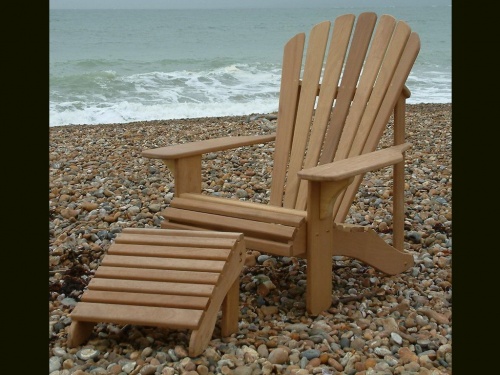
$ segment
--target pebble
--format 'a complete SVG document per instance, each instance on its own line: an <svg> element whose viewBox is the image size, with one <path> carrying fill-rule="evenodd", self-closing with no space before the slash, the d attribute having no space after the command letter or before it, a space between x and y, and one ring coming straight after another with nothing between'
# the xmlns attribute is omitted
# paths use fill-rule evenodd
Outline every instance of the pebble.
<svg viewBox="0 0 500 375"><path fill-rule="evenodd" d="M393 354L392 353L391 350L387 349L389 348L382 347L378 347L374 349L374 353L378 355L380 357L382 357Z"/></svg>
<svg viewBox="0 0 500 375"><path fill-rule="evenodd" d="M85 348L87 349L82 349L77 352L76 355L78 358L85 361L89 359L94 359L98 357L100 353L99 351L91 348Z"/></svg>
<svg viewBox="0 0 500 375"><path fill-rule="evenodd" d="M225 374L247 375L286 374L397 374L444 375L452 372L451 258L452 254L451 104L408 104L406 140L414 145L405 156L406 181L405 248L415 259L415 265L403 274L388 276L353 259L335 256L333 267L334 301L328 310L314 317L305 312L305 259L281 257L250 251L241 275L239 332L229 338L219 338L217 327L207 349L197 358L188 358L189 333L150 328L98 323L88 344L70 349L66 347L67 329L71 322L69 316L114 238L126 227L160 227L161 213L174 198L174 184L162 161L140 157L142 149L225 135L269 134L275 130L275 119L269 119L269 126L262 127L262 118L251 119L245 116L137 122L126 124L51 126L49 151L49 372L55 375L126 374L196 375ZM274 143L209 154L203 161L202 189L205 193L267 204ZM392 232L391 167L367 173L347 218L346 223L368 225L390 242ZM393 138L390 132L382 138L381 146L388 146Z"/></svg>
<svg viewBox="0 0 500 375"><path fill-rule="evenodd" d="M396 344L401 345L403 343L403 339L402 338L399 334L395 332L391 332L391 338Z"/></svg>
<svg viewBox="0 0 500 375"><path fill-rule="evenodd" d="M288 353L285 349L281 348L277 348L273 350L269 354L268 358L269 362L273 364L282 364L288 361L289 354Z"/></svg>
<svg viewBox="0 0 500 375"><path fill-rule="evenodd" d="M263 358L268 358L269 354L269 351L266 345L264 344L262 344L258 346L257 351L260 357Z"/></svg>
<svg viewBox="0 0 500 375"><path fill-rule="evenodd" d="M319 357L321 353L319 350L315 349L310 349L303 351L300 356L303 357L307 358L309 360Z"/></svg>
<svg viewBox="0 0 500 375"><path fill-rule="evenodd" d="M350 346L350 340L348 338L344 337L343 336L340 340L340 344L341 348L351 347Z"/></svg>
<svg viewBox="0 0 500 375"><path fill-rule="evenodd" d="M54 356L49 358L49 373L60 369L61 367L61 358L59 357Z"/></svg>

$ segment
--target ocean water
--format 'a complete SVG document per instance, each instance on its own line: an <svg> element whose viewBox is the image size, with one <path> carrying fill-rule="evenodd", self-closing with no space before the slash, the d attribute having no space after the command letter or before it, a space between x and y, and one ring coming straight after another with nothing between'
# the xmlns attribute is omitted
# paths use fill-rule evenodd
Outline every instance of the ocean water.
<svg viewBox="0 0 500 375"><path fill-rule="evenodd" d="M303 31L308 33L312 26L324 20L333 20L341 14L373 11L379 14L390 14L407 22L421 37L421 50L407 83L412 93L407 103L451 103L451 6L394 6L365 8L240 9L140 10L135 9L97 10L50 10L49 95L49 125L121 123L165 119L243 115L277 111L283 46L291 36Z"/></svg>

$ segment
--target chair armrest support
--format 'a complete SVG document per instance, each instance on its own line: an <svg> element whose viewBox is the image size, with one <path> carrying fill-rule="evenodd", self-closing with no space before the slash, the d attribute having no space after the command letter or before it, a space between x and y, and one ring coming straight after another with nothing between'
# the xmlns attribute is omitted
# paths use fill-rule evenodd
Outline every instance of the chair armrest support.
<svg viewBox="0 0 500 375"><path fill-rule="evenodd" d="M330 181L339 181L347 179L366 172L376 170L387 166L396 164L404 160L404 152L411 147L411 143L405 143L394 146L353 157L314 167L305 169L298 172L299 177L306 180L323 182Z"/></svg>
<svg viewBox="0 0 500 375"><path fill-rule="evenodd" d="M185 193L201 193L202 177L201 171L202 155L206 153L220 151L256 144L269 142L275 140L275 133L268 135L258 135L227 137L218 138L192 142L153 149L147 149L142 151L142 156L157 159L161 159L173 175L175 183L175 196Z"/></svg>
<svg viewBox="0 0 500 375"><path fill-rule="evenodd" d="M150 158L166 160L172 160L199 155L211 152L220 151L256 144L269 142L275 140L276 134L274 133L269 135L257 135L228 137L224 137L180 144L152 149L147 149L142 151L142 156Z"/></svg>

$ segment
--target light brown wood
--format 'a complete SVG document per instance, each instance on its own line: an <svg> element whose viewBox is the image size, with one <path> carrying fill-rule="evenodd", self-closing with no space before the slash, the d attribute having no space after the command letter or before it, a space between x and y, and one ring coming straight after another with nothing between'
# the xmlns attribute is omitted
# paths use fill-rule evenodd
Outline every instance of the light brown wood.
<svg viewBox="0 0 500 375"><path fill-rule="evenodd" d="M235 199L224 199L222 201L225 206L232 207L235 211L241 208L251 208L268 213L274 213L278 215L290 215L296 217L294 220L292 217L293 222L302 224L303 220L301 218L305 219L308 216L304 210L294 209L287 208L279 206L256 204L255 202L247 201L243 201ZM205 205L201 202L210 202L221 203L220 197L197 194L186 193L181 195L182 198L192 199L194 200L201 201L200 206Z"/></svg>
<svg viewBox="0 0 500 375"><path fill-rule="evenodd" d="M345 223L334 223L333 227L334 229L349 232L362 232L367 231L371 228L368 227L355 224Z"/></svg>
<svg viewBox="0 0 500 375"><path fill-rule="evenodd" d="M393 170L393 226L393 246L400 251L404 251L404 199L405 179L404 160L394 165ZM406 110L405 105L405 97L400 94L394 112L394 144L397 145L405 143L405 114Z"/></svg>
<svg viewBox="0 0 500 375"><path fill-rule="evenodd" d="M397 54L401 52L405 40L407 40L409 33L409 29L402 24L398 24L395 31L398 37L389 38L385 32L394 30L395 24L393 17L386 16L382 19L386 21L380 35L383 35L379 43L375 44L373 49L378 51L382 49L382 53L393 58L388 59L384 59L384 64L379 58L380 54L373 57L374 64L369 66L377 65L381 67L380 72L376 77L372 72L369 84L374 87L368 103L366 98L361 101L367 103L366 108L360 121L359 126L355 129L355 133L348 133L345 128L341 139L341 146L335 156L334 160L341 160L349 156L354 157L364 152L370 152L374 150L381 136L381 132L376 129L386 125L390 114L391 107L381 108L382 101L386 98L387 93L397 61ZM334 215L340 211L341 217L347 214L348 206L347 202L352 200L357 191L363 175L359 174L356 178L356 182L340 198L334 211ZM384 111L384 122L379 122L375 125L376 116L380 116L381 111ZM400 162L405 157L402 153ZM374 83L374 78L378 79ZM341 220L338 216L336 220ZM396 161L390 164L398 163Z"/></svg>
<svg viewBox="0 0 500 375"><path fill-rule="evenodd" d="M184 247L213 248L217 249L226 247L229 248L234 241L232 238L223 236L217 237L209 236L211 237L202 237L194 235L192 237L180 236L173 234L170 236L159 236L155 234L141 234L139 235L132 233L125 232L115 239L115 244L135 244L140 243L144 245L176 246L181 248Z"/></svg>
<svg viewBox="0 0 500 375"><path fill-rule="evenodd" d="M183 309L145 306L79 302L75 307L71 314L72 319L80 321L97 322L109 322L119 324L128 324L164 327L174 329L197 329L204 310Z"/></svg>
<svg viewBox="0 0 500 375"><path fill-rule="evenodd" d="M377 233L372 230L362 231L350 231L338 230L333 228L333 239L335 246L331 248L333 257L337 255L352 257L371 265L380 271L390 275L395 275L403 272L414 265L414 261L412 255L408 253L398 250L384 241Z"/></svg>
<svg viewBox="0 0 500 375"><path fill-rule="evenodd" d="M384 129L394 108L396 97L391 98L390 92L390 88L402 51L409 36L410 32L408 25L400 22L395 26L395 31L385 52L385 58L380 67L380 71L374 84L370 99L367 103L365 113L359 126L358 130L359 134L354 140L348 154L349 156L358 155L361 153L373 151L378 143ZM401 88L392 94L400 95ZM383 105L383 102L387 103L389 101L390 105ZM382 118L382 121L377 121L377 118ZM401 82L400 88L404 82Z"/></svg>
<svg viewBox="0 0 500 375"><path fill-rule="evenodd" d="M330 21L325 21L314 26L311 31L306 56L301 88L301 92L297 110L296 126L292 143L292 150L295 151L291 153L288 168L288 174L283 206L294 209L295 205L300 181L297 172L302 169L303 163L303 157L305 153L309 136L310 128L320 77L322 70L330 26Z"/></svg>
<svg viewBox="0 0 500 375"><path fill-rule="evenodd" d="M322 165L298 172L298 174L301 178L312 181L339 181L374 170L380 169L403 161L403 152L412 146L406 142L405 144L390 147L370 153L348 158L331 163Z"/></svg>
<svg viewBox="0 0 500 375"><path fill-rule="evenodd" d="M385 54L396 23L394 18L387 15L380 16L379 25L376 30L373 44L367 56L364 70L352 101L350 112L346 119L344 126L335 155L334 160L342 160L349 156L353 143L357 140L367 137L371 126L373 124L375 112L370 113L368 109L376 108L379 103L373 103L374 86L377 79L377 85L381 79L379 72ZM359 155L359 151L351 153L353 155ZM371 104L367 104L369 99Z"/></svg>
<svg viewBox="0 0 500 375"><path fill-rule="evenodd" d="M223 334L228 336L237 331L237 323L239 316L239 304L235 303L235 295L236 291L234 283L238 278L244 264L246 255L245 245L244 241L237 241L233 252L227 262L212 296L211 296L209 305L204 314L203 323L199 325L198 329L192 332L190 340L189 351L190 356L196 356L200 354L208 344L213 333L218 312L223 304L222 328Z"/></svg>
<svg viewBox="0 0 500 375"><path fill-rule="evenodd" d="M181 144L153 149L142 150L142 156L152 158L167 160L171 160L191 157L194 156L201 156L202 154L245 146L269 142L275 140L275 134L268 135L259 135L231 137L225 137Z"/></svg>
<svg viewBox="0 0 500 375"><path fill-rule="evenodd" d="M221 216L213 214L209 214L197 211L191 211L170 207L165 212L169 220L180 222L195 226L201 226L216 231L223 231L225 230L232 231L240 229L244 233L250 236L255 236L267 239L275 239L279 241L286 240L294 237L296 231L296 227L287 226L279 224L273 223L262 222L254 220L249 220L226 216Z"/></svg>
<svg viewBox="0 0 500 375"><path fill-rule="evenodd" d="M169 282L162 282L138 280L112 279L107 279L93 278L88 285L89 290L115 291L120 292L145 293L168 294L190 296L209 296L213 293L214 287L213 285L203 284L193 284Z"/></svg>
<svg viewBox="0 0 500 375"><path fill-rule="evenodd" d="M90 336L92 332L95 325L95 322L90 322L73 320L70 326L68 334L67 343L67 347L75 347L80 345L87 340Z"/></svg>
<svg viewBox="0 0 500 375"><path fill-rule="evenodd" d="M419 38L404 21L397 20L392 16L365 12L356 17L350 14L337 17L332 26L328 20L313 27L306 42L304 32L290 38L284 49L273 169L269 205L210 196L200 191L201 180L200 159L205 152L228 149L235 140L202 141L186 145L174 145L154 152L152 157L171 158L176 188L175 198L163 212L162 228L176 228L195 232L214 231L227 231L244 233L246 247L275 255L304 257L307 261L307 309L309 313L317 313L328 308L332 298L331 279L332 254L358 258L377 269L389 272L403 272L413 265L412 257L403 251L404 247L404 156L410 145L404 141L405 101L410 95L406 81L420 49ZM365 174L386 167L394 167L393 246L386 243L372 229L343 225ZM394 145L379 150L379 143L393 113L395 132ZM179 173L179 160L183 159L185 176ZM200 176L191 178L187 171ZM149 150L142 155L152 155Z"/></svg>
<svg viewBox="0 0 500 375"><path fill-rule="evenodd" d="M186 192L197 193L201 193L201 154L173 160L166 160L165 163L173 175L176 182L176 187L174 195L177 196Z"/></svg>
<svg viewBox="0 0 500 375"><path fill-rule="evenodd" d="M282 202L287 171L288 159L292 142L295 121L297 113L297 104L299 99L300 85L300 77L302 66L303 50L305 42L305 34L301 33L290 39L290 40L285 46L283 56L283 63L280 90L280 95L278 111L278 120L276 135L274 162L272 174L272 184L270 200L270 205L277 206L282 206Z"/></svg>
<svg viewBox="0 0 500 375"><path fill-rule="evenodd" d="M223 301L222 306L222 311L221 332L221 336L226 337L230 336L233 333L237 332L238 328L239 314L234 312L239 312L240 308L239 299L239 279L233 283L233 284L227 293Z"/></svg>
<svg viewBox="0 0 500 375"><path fill-rule="evenodd" d="M201 271L168 269L167 273L165 269L135 268L137 267L110 267L102 264L96 271L95 276L101 278L137 280L183 282L189 282L195 284L216 284L219 274L215 272L209 272ZM131 255L130 258L138 258Z"/></svg>
<svg viewBox="0 0 500 375"><path fill-rule="evenodd" d="M324 139L331 113L334 99L336 98L339 90L338 84L341 76L343 63L344 63L355 18L353 14L347 14L338 17L334 22L330 46L327 59L324 70L323 82L328 82L318 92L318 102L312 126L309 144L304 160L303 169L311 168L317 165L323 146ZM295 208L305 210L307 198L307 181L301 180Z"/></svg>
<svg viewBox="0 0 500 375"><path fill-rule="evenodd" d="M321 181L322 183L319 190L319 215L320 219L329 218L329 225L331 226L333 221L332 218L332 208L334 203L338 196L348 185L352 183L354 177L348 177L342 180L326 181ZM311 215L308 211L308 217Z"/></svg>
<svg viewBox="0 0 500 375"><path fill-rule="evenodd" d="M391 82L387 90L385 99L382 103L374 123L370 138L365 143L363 153L375 150L385 126L388 122L391 112L395 108L397 100L401 94L400 87L404 86L404 83L407 78L420 49L420 41L417 33L412 32L408 38L407 43L397 65ZM336 210L336 215L334 212L335 221L344 221L352 201L360 185L363 176L359 175L339 200L340 204ZM398 25L403 24L403 26L395 29L406 34L407 25L400 21ZM402 93L406 96L404 88ZM398 56L393 53L392 56Z"/></svg>
<svg viewBox="0 0 500 375"><path fill-rule="evenodd" d="M308 246L306 255L307 263L307 274L306 295L307 309L310 314L316 315L330 307L332 299L332 258L331 254L328 250L335 246L333 239L332 216L332 209L324 210L325 203L330 209L338 195L351 181L349 178L345 180L333 182L324 182L310 181L308 188L308 200L307 204L308 220L307 243ZM327 191L329 195L327 198L326 193Z"/></svg>
<svg viewBox="0 0 500 375"><path fill-rule="evenodd" d="M209 301L209 297L177 295L142 293L115 292L115 291L86 290L81 299L84 302L105 303L131 305L165 307L169 307L187 309L191 309L204 310L207 306Z"/></svg>
<svg viewBox="0 0 500 375"><path fill-rule="evenodd" d="M328 128L325 138L322 152L319 163L323 164L331 162L334 158L348 113L349 107L353 98L366 53L376 21L377 17L374 13L368 12L359 15L356 22L356 26L353 33L348 56L345 65L341 85L330 119L331 123Z"/></svg>
<svg viewBox="0 0 500 375"><path fill-rule="evenodd" d="M235 206L221 202L221 199L199 195L203 199L197 199L196 194L191 194L184 199L184 195L172 201L170 207L192 210L218 215L270 223L279 223L282 225L299 227L305 223L305 215L299 215L295 212L291 213L279 212L276 207L272 210L259 210L260 205L250 204L245 205L241 204L236 208ZM236 201L235 202L245 203L247 202ZM212 198L212 200L206 199L207 198Z"/></svg>
<svg viewBox="0 0 500 375"><path fill-rule="evenodd" d="M210 248L209 253L206 248L181 246L175 247L176 246L158 245L149 245L137 243L132 244L122 243L119 244L115 244L108 250L108 254L119 255L128 255L135 256L140 252L141 256L148 257L148 256L155 257L177 258L190 259L199 259L222 260L226 259L231 249L215 248Z"/></svg>
<svg viewBox="0 0 500 375"><path fill-rule="evenodd" d="M119 324L150 325L172 329L192 329L189 345L189 354L194 357L200 355L211 340L219 312L222 307L221 332L225 335L230 335L238 330L239 310L239 276L244 264L246 253L245 241L242 234L233 232L219 233L208 231L199 232L150 228L130 228L117 235L116 242L110 246L110 252L121 253L125 247L126 255L106 254L79 302L71 313L72 322L69 332L68 342L71 347L80 345L88 339L96 322L109 322ZM206 249L189 247L194 243L185 238L193 238L195 242L210 244ZM167 245L149 245L153 238ZM172 250L185 250L189 253L183 259L182 252ZM132 241L134 245L120 243L125 237L126 241ZM190 246L173 248L173 244ZM170 241L160 241L170 235ZM141 237L146 245L141 246ZM222 248L211 248L215 244ZM180 272L175 268L186 269ZM161 254L161 257L151 256Z"/></svg>
<svg viewBox="0 0 500 375"><path fill-rule="evenodd" d="M180 244L184 244L192 238L201 237L206 239L210 239L214 238L218 239L223 238L231 239L235 241L239 241L243 240L243 234L236 232L216 232L210 231L189 233L188 239L184 239L183 237L186 237L186 230L173 230L157 229L153 230L150 228L141 228L127 227L122 230L122 232L117 240L124 238L124 234L135 234L154 235L162 238L166 236L170 238L166 241L170 241L172 239L169 237L175 237L175 240L181 241ZM228 248L232 248L234 242L224 242L223 245Z"/></svg>
<svg viewBox="0 0 500 375"><path fill-rule="evenodd" d="M219 261L200 259L187 259L171 258L149 257L138 257L115 255L109 255L100 263L105 266L124 267L147 268L153 269L168 270L204 271L213 272L220 272L224 265L224 261Z"/></svg>
<svg viewBox="0 0 500 375"><path fill-rule="evenodd" d="M290 256L305 257L306 247L306 228L305 226L297 233L292 242L292 239L281 242L263 239L245 235L245 241L248 249L256 250L265 252L280 256ZM170 229L175 229L199 231L206 231L210 229L183 224L173 222L169 220L165 220L161 224L163 228Z"/></svg>

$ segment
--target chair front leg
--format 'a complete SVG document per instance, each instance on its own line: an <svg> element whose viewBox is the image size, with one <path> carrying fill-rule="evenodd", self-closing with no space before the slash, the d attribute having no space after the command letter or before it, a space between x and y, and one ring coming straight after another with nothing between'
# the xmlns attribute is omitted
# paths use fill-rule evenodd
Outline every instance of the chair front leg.
<svg viewBox="0 0 500 375"><path fill-rule="evenodd" d="M353 180L353 178L349 178L339 181L309 181L308 188L307 215L307 250L306 254L307 264L307 279L306 302L308 314L316 315L330 307L333 298L332 267L333 227L333 219L332 212L335 201L339 195Z"/></svg>

